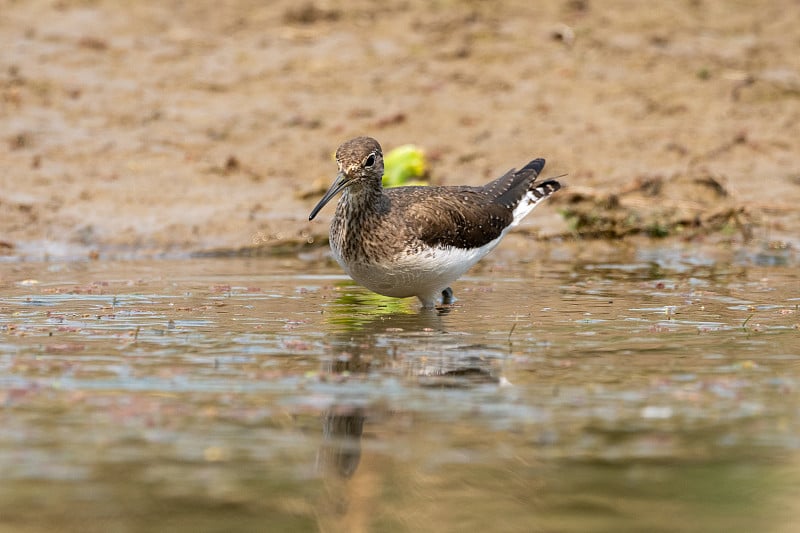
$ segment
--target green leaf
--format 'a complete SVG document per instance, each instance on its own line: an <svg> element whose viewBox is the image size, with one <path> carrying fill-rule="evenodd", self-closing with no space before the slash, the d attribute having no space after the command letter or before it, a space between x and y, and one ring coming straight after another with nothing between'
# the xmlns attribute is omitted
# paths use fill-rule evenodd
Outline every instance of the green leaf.
<svg viewBox="0 0 800 533"><path fill-rule="evenodd" d="M384 187L393 187L422 184L427 172L427 162L423 150L413 145L403 145L392 150L387 153L384 159L385 170L383 178L383 183Z"/></svg>

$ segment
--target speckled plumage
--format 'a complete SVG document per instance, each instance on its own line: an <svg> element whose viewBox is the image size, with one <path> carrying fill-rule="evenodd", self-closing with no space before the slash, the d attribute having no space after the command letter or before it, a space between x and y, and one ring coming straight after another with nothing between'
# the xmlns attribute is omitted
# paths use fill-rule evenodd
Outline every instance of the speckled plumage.
<svg viewBox="0 0 800 533"><path fill-rule="evenodd" d="M383 160L381 146L370 137L357 137L341 145L336 154L339 174L331 187L310 214L312 220L321 208L340 191L344 190L330 226L330 243L334 256L343 268L355 281L380 294L398 297L417 296L425 307L433 307L439 298L450 299L449 285L497 245L508 230L516 225L541 201L560 188L560 184L553 179L534 186L535 179L546 163L543 159L535 159L518 171L513 169L485 186L425 187L402 187L386 189L382 188Z"/></svg>

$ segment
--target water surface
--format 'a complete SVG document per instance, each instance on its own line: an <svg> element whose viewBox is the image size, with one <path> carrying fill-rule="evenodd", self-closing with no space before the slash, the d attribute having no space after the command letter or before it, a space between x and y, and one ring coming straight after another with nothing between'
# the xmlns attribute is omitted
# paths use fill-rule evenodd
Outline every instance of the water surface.
<svg viewBox="0 0 800 533"><path fill-rule="evenodd" d="M685 250L666 247L606 252L586 261L569 249L540 250L539 258L500 253L453 286L459 302L445 312L419 312L416 301L384 299L350 283L333 264L292 258L0 264L0 475L0 531L481 531L791 531L800 518L800 417L798 387L800 376L800 281L796 256L786 251Z"/></svg>

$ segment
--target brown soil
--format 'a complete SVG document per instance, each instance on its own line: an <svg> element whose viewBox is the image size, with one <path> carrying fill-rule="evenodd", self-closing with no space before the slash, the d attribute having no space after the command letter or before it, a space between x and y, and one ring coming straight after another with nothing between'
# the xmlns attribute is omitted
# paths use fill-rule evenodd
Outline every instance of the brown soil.
<svg viewBox="0 0 800 533"><path fill-rule="evenodd" d="M323 241L332 206L311 224L306 218L316 199L302 198L302 192L330 181L336 168L330 156L341 141L359 134L373 135L387 148L412 142L426 149L436 182L477 184L539 155L547 159L546 177L566 173L569 187L527 221L528 234L615 237L632 233L696 235L712 234L796 241L800 187L800 14L793 0L758 2L702 0L657 3L579 0L486 2L466 1L336 2L124 2L117 0L0 0L0 162L0 253L23 256L179 252Z"/></svg>

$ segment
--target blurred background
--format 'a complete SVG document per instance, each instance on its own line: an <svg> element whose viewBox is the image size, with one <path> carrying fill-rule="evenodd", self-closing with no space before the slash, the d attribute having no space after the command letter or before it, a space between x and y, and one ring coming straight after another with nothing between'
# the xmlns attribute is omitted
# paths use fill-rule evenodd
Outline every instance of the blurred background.
<svg viewBox="0 0 800 533"><path fill-rule="evenodd" d="M332 208L311 224L306 215L336 171L331 154L342 141L362 133L376 137L386 150L412 142L425 151L431 181L443 184L479 184L535 157L547 158L546 177L566 173L569 186L552 205L527 221L528 230L541 236L617 237L631 233L792 241L800 198L800 53L800 11L795 1L684 0L654 4L621 0L335 2L331 1L125 2L111 0L0 0L0 161L0 251L11 256L132 255L324 243Z"/></svg>

